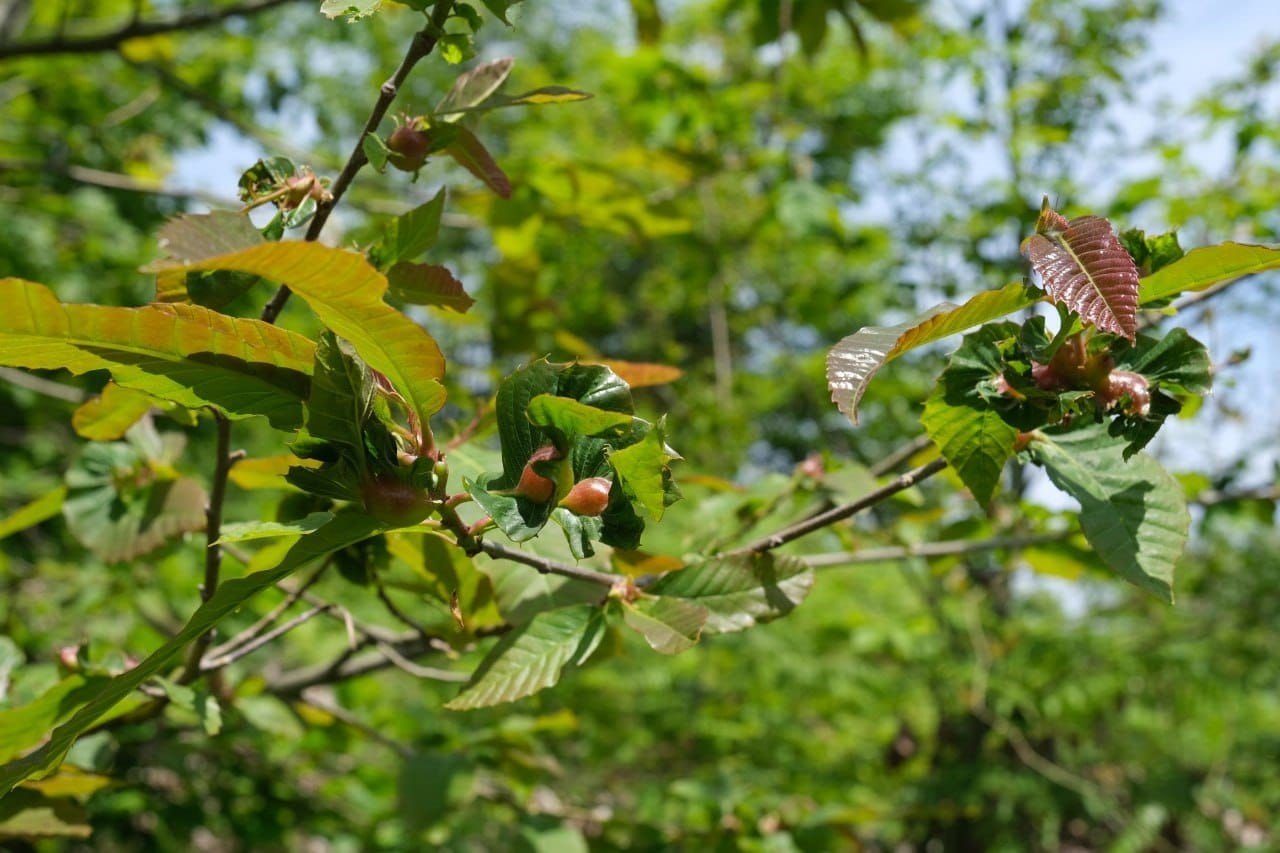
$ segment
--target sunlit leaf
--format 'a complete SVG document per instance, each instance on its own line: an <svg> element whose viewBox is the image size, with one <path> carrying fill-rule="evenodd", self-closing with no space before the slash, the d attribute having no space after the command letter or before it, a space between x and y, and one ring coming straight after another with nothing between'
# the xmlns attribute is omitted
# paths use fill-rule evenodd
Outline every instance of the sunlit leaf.
<svg viewBox="0 0 1280 853"><path fill-rule="evenodd" d="M1125 442L1109 436L1104 425L1094 425L1062 435L1035 434L1028 448L1034 461L1045 469L1054 484L1081 503L1080 524L1091 546L1108 566L1125 579L1167 601L1173 601L1172 585L1174 568L1187 541L1190 518L1180 486L1156 460L1142 452L1124 459Z"/></svg>
<svg viewBox="0 0 1280 853"><path fill-rule="evenodd" d="M232 419L263 415L277 428L294 429L301 423L301 400L306 396L313 352L310 340L255 320L233 318L196 306L175 304L130 308L63 304L43 285L15 279L1 279L0 288L0 364L45 369L65 368L76 374L107 369L120 385L139 390L191 409L214 407Z"/></svg>
<svg viewBox="0 0 1280 853"><path fill-rule="evenodd" d="M1027 307L1037 301L1041 296L1019 283L1012 283L998 290L979 293L960 306L944 303L911 320L893 327L866 327L840 341L828 354L826 365L828 387L839 410L858 423L857 407L876 371L897 357L920 346L945 338Z"/></svg>
<svg viewBox="0 0 1280 853"><path fill-rule="evenodd" d="M467 710L507 703L526 697L555 684L566 666L584 662L598 642L603 622L600 609L586 604L541 613L529 622L506 634L490 651L459 695L444 706L452 710Z"/></svg>
<svg viewBox="0 0 1280 853"><path fill-rule="evenodd" d="M1101 329L1133 340L1136 334L1139 279L1138 270L1132 258L1121 244L1108 221L1096 216L1079 217L1068 222L1050 210L1040 217L1045 224L1042 230L1025 241L1023 250L1051 298L1078 314L1082 320Z"/></svg>
<svg viewBox="0 0 1280 853"><path fill-rule="evenodd" d="M153 398L146 394L111 382L107 384L99 395L85 402L72 415L72 425L77 434L86 439L97 441L109 441L118 439L150 410Z"/></svg>
<svg viewBox="0 0 1280 853"><path fill-rule="evenodd" d="M392 267L403 261L413 261L432 247L438 236L446 195L442 188L432 199L389 221L385 227L382 239L370 250L371 257L380 269Z"/></svg>
<svg viewBox="0 0 1280 853"><path fill-rule="evenodd" d="M633 422L631 414L595 408L573 399L552 394L540 394L530 401L526 411L530 422L540 427L556 430L567 436L600 436L605 435L618 436Z"/></svg>
<svg viewBox="0 0 1280 853"><path fill-rule="evenodd" d="M286 473L293 467L318 467L322 464L319 460L301 459L290 454L246 459L237 462L230 471L230 481L240 488L248 490L274 489L281 490L291 490L295 488L284 479Z"/></svg>
<svg viewBox="0 0 1280 853"><path fill-rule="evenodd" d="M382 4L382 0L323 0L321 7L322 14L331 19L342 17L349 22L354 22L371 15L378 11Z"/></svg>
<svg viewBox="0 0 1280 853"><path fill-rule="evenodd" d="M622 603L625 624L642 635L651 648L663 654L677 654L695 646L709 615L706 607L678 598L645 596L632 603Z"/></svg>
<svg viewBox="0 0 1280 853"><path fill-rule="evenodd" d="M222 525L217 544L279 537L305 535L315 532L333 519L333 512L315 512L295 520L286 522L264 521L230 522Z"/></svg>
<svg viewBox="0 0 1280 853"><path fill-rule="evenodd" d="M648 387L668 384L679 379L684 375L684 371L679 368L665 364L634 362L612 359L604 359L597 362L609 368L632 388Z"/></svg>
<svg viewBox="0 0 1280 853"><path fill-rule="evenodd" d="M322 322L337 334L350 342L368 365L386 376L423 423L443 406L446 393L438 380L444 375L445 359L433 338L417 324L382 300L388 286L386 278L370 265L363 255L313 242L289 241L268 244L236 253L204 259L187 269L229 269L252 273L287 286L310 305ZM157 263L153 268L164 268L170 261Z"/></svg>
<svg viewBox="0 0 1280 853"><path fill-rule="evenodd" d="M1168 298L1187 291L1200 291L1216 284L1249 275L1280 268L1280 248L1228 242L1222 244L1192 250L1183 257L1143 279L1140 284L1140 300L1143 304Z"/></svg>
<svg viewBox="0 0 1280 853"><path fill-rule="evenodd" d="M93 831L86 812L82 805L71 799L49 797L37 791L23 789L16 791L0 800L0 840L11 839L70 838L88 839Z"/></svg>

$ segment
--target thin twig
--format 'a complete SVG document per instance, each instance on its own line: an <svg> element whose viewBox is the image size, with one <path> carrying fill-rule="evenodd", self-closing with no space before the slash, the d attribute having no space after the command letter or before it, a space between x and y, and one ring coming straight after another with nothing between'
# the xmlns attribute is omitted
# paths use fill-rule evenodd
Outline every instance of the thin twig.
<svg viewBox="0 0 1280 853"><path fill-rule="evenodd" d="M543 574L553 574L584 581L611 588L618 581L625 579L622 575L611 574L548 559L486 540L480 543L480 549L491 557L508 560L530 566Z"/></svg>
<svg viewBox="0 0 1280 853"><path fill-rule="evenodd" d="M394 666L418 678L449 682L464 682L470 679L469 674L431 667L427 667L417 664L405 657L390 644L380 642L375 645L378 651L385 655Z"/></svg>
<svg viewBox="0 0 1280 853"><path fill-rule="evenodd" d="M813 568L826 568L892 561L914 558L937 558L1006 549L1015 550L1062 541L1078 533L1075 529L1056 532L1018 536L996 537L977 541L953 540L907 546L860 549L856 551L817 554L801 558L804 563Z"/></svg>
<svg viewBox="0 0 1280 853"><path fill-rule="evenodd" d="M326 559L301 586L287 594L285 599L251 626L224 643L209 650L208 657L222 657L238 647L253 640L269 628L302 597L305 592L316 583L331 563L331 559ZM323 610L327 605L323 603L317 605L317 610Z"/></svg>
<svg viewBox="0 0 1280 853"><path fill-rule="evenodd" d="M233 6L218 8L198 8L166 20L142 21L133 16L127 24L109 32L88 36L66 36L60 33L51 38L18 43L0 44L0 60L22 57L94 53L113 50L128 40L191 30L213 26L233 18L251 16L298 0L256 0Z"/></svg>
<svg viewBox="0 0 1280 853"><path fill-rule="evenodd" d="M386 655L375 648L363 653L345 653L333 661L289 671L268 680L267 691L279 696L294 696L309 687L324 684L331 684L395 666ZM414 636L401 643L391 644L403 657L409 658L435 651L423 638ZM376 645L375 641L369 640L364 646Z"/></svg>
<svg viewBox="0 0 1280 853"><path fill-rule="evenodd" d="M927 435L922 435L895 450L875 464L869 466L868 470L872 475L877 477L886 475L908 461L918 453L930 447L931 441Z"/></svg>
<svg viewBox="0 0 1280 853"><path fill-rule="evenodd" d="M231 451L231 421L220 413L214 412L217 431L215 468L206 513L206 543L204 580L200 587L201 601L206 604L213 596L219 586L222 555L221 545L216 544L220 536L222 516L229 474L238 456ZM201 662L215 634L212 627L197 638L189 651L184 669L178 680L184 684L194 681L201 674Z"/></svg>
<svg viewBox="0 0 1280 853"><path fill-rule="evenodd" d="M725 556L742 556L769 551L816 531L848 518L885 500L925 480L946 468L948 463L940 458L905 473L887 484L850 503L844 504L805 519L779 531L726 554Z"/></svg>
<svg viewBox="0 0 1280 853"><path fill-rule="evenodd" d="M200 664L200 672L208 672L223 668L248 655L298 627L318 615L326 611L329 607L313 607L313 608L233 649L220 656L207 656Z"/></svg>
<svg viewBox="0 0 1280 853"><path fill-rule="evenodd" d="M409 616L392 601L385 588L381 583L376 583L376 595L393 617L412 630L423 636L427 636L428 633L425 628Z"/></svg>
<svg viewBox="0 0 1280 853"><path fill-rule="evenodd" d="M318 239L330 215L358 173L368 161L363 148L364 138L377 130L404 82L417 63L433 51L437 41L436 33L440 32L453 8L452 0L441 0L435 7L428 25L415 34L404 57L392 76L381 85L379 95L344 167L330 188L331 199L319 203L304 240L313 241ZM289 299L291 292L287 286L282 285L260 313L264 322L273 323Z"/></svg>
<svg viewBox="0 0 1280 853"><path fill-rule="evenodd" d="M0 379L14 385L48 397L72 403L83 403L87 396L78 388L30 374L18 369L7 367L0 367Z"/></svg>

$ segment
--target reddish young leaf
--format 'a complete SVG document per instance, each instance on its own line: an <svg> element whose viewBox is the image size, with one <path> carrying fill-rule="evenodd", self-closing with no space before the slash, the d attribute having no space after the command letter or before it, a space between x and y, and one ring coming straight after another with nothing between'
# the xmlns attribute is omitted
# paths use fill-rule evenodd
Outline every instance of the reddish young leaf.
<svg viewBox="0 0 1280 853"><path fill-rule="evenodd" d="M510 198L512 189L509 179L477 137L468 129L458 125L456 139L446 147L445 151L449 154L461 165L482 181L499 196L505 199Z"/></svg>
<svg viewBox="0 0 1280 853"><path fill-rule="evenodd" d="M1024 242L1023 251L1042 280L1045 290L1054 301L1061 303L1101 330L1121 335L1132 341L1136 337L1139 274L1133 259L1120 243L1107 220L1094 216L1086 216L1067 221L1050 209L1041 214L1037 233Z"/></svg>
<svg viewBox="0 0 1280 853"><path fill-rule="evenodd" d="M474 299L467 294L462 283L444 266L420 263L400 262L391 267L387 273L391 295L405 303L451 309L459 313L465 313L474 303Z"/></svg>

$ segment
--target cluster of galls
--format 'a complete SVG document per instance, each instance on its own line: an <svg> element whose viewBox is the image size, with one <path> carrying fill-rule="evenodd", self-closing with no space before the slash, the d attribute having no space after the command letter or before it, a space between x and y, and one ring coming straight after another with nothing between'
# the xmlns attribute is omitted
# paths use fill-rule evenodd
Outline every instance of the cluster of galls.
<svg viewBox="0 0 1280 853"><path fill-rule="evenodd" d="M573 484L559 501L558 505L578 515L592 517L601 515L607 509L613 481L603 477L591 477ZM511 494L539 504L546 504L555 498L557 489L555 481L535 470L534 463L556 461L562 458L559 450L550 444L534 452L522 471L521 478Z"/></svg>
<svg viewBox="0 0 1280 853"><path fill-rule="evenodd" d="M1087 389L1092 391L1098 408L1103 411L1118 410L1129 416L1142 417L1149 413L1151 401L1148 380L1136 372L1115 369L1114 359L1108 352L1088 353L1085 339L1079 334L1066 340L1047 364L1032 363L1032 377L1041 390L1053 392Z"/></svg>

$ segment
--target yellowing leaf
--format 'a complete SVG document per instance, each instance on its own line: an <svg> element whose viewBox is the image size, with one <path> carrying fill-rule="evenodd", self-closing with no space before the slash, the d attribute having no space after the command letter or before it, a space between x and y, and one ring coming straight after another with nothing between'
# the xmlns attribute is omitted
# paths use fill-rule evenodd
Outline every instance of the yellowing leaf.
<svg viewBox="0 0 1280 853"><path fill-rule="evenodd" d="M87 439L97 441L111 441L119 438L151 408L152 398L145 393L122 387L115 383L108 383L100 395L84 403L72 415L72 426L77 434Z"/></svg>
<svg viewBox="0 0 1280 853"><path fill-rule="evenodd" d="M311 242L290 241L267 244L186 264L172 260L155 263L149 268L155 270L179 266L189 270L232 270L254 274L287 286L307 303L329 329L350 342L368 365L386 376L423 423L443 406L446 394L439 381L445 370L445 360L435 340L417 324L383 300L389 282L360 254Z"/></svg>
<svg viewBox="0 0 1280 853"><path fill-rule="evenodd" d="M320 460L308 459L304 460L290 454L276 456L246 459L237 462L230 471L230 480L239 487L248 490L268 489L295 490L295 488L285 480L284 476L291 467L318 468L323 464Z"/></svg>
<svg viewBox="0 0 1280 853"><path fill-rule="evenodd" d="M233 419L262 414L277 428L294 429L301 423L301 402L305 397L315 348L308 339L255 320L233 318L191 305L152 305L135 309L91 305L63 305L45 286L15 278L0 279L0 365L48 369L63 368L77 374L107 369L120 385L145 392L187 408L213 407Z"/></svg>

